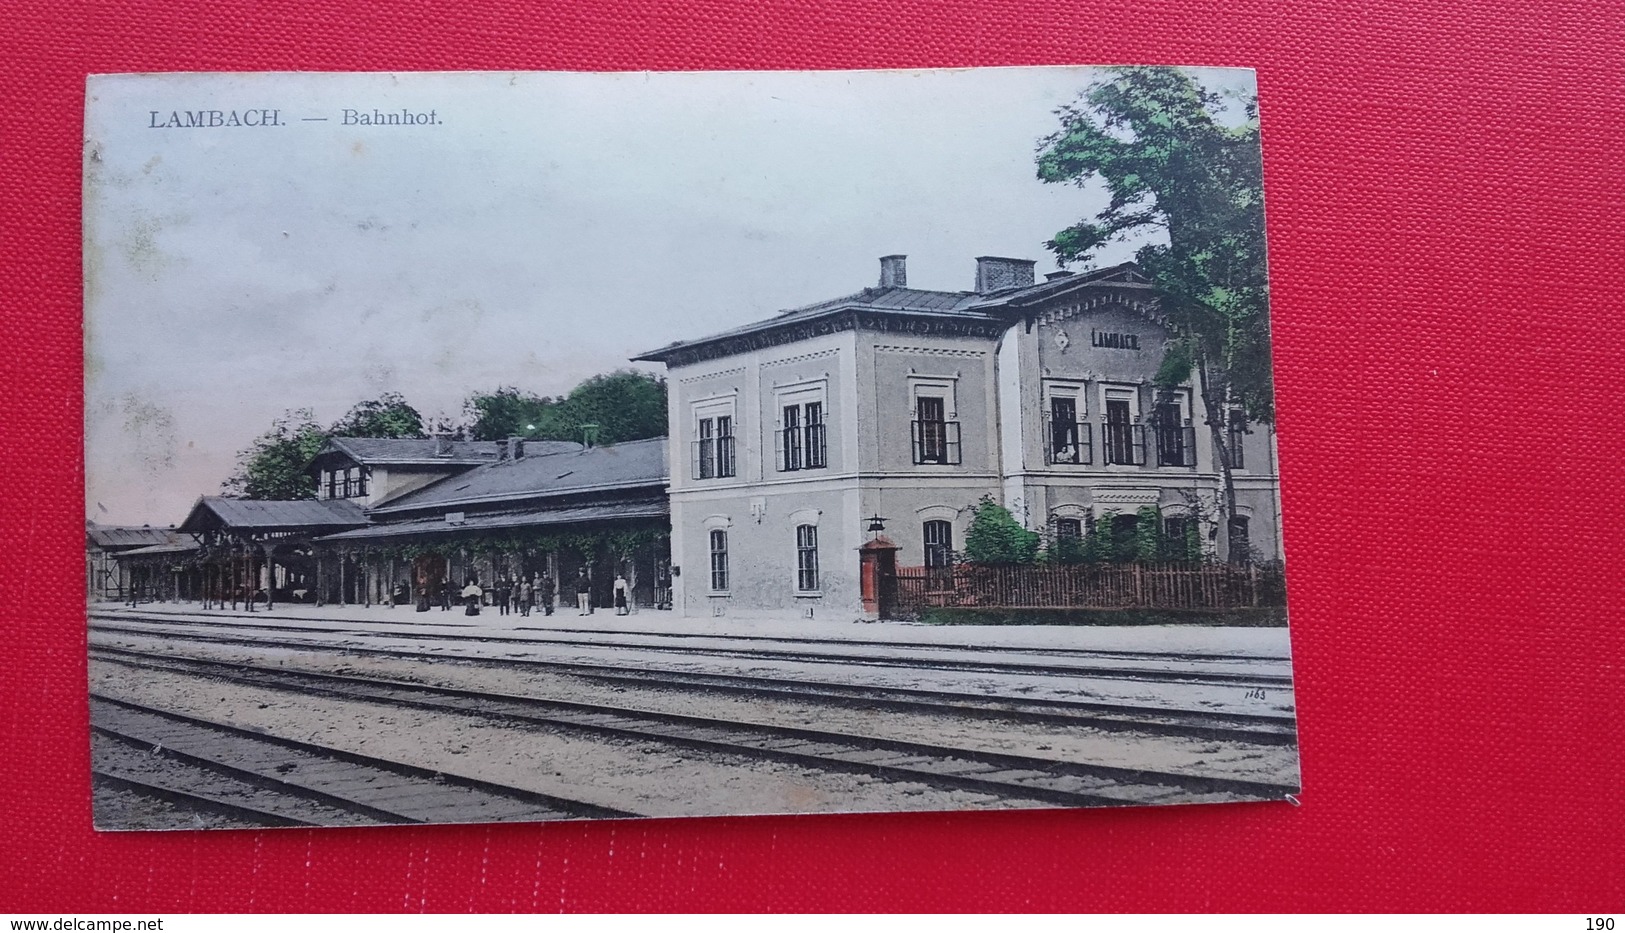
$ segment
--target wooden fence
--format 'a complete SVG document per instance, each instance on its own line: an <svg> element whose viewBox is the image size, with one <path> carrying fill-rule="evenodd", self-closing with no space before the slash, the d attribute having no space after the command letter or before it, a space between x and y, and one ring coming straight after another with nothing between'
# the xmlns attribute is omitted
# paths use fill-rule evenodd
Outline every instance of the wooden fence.
<svg viewBox="0 0 1625 933"><path fill-rule="evenodd" d="M961 564L946 568L904 567L896 569L895 609L906 616L927 608L948 607L980 608L1191 609L1231 609L1257 606L1271 602L1279 583L1268 578L1280 571L1249 565L1169 563L1108 563L1050 566Z"/></svg>

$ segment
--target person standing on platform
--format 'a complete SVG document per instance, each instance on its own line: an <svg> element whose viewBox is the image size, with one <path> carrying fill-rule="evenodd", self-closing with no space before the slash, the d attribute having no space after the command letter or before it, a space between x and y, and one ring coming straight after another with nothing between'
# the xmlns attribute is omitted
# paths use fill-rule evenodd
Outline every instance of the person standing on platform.
<svg viewBox="0 0 1625 933"><path fill-rule="evenodd" d="M474 579L470 579L461 592L461 599L466 603L465 616L476 616L480 614L480 607L483 591Z"/></svg>
<svg viewBox="0 0 1625 933"><path fill-rule="evenodd" d="M578 615L587 615L592 611L591 594L591 580L587 568L583 567L579 569L577 578L575 582L575 591L577 595L578 609Z"/></svg>
<svg viewBox="0 0 1625 933"><path fill-rule="evenodd" d="M613 599L616 616L629 615L629 586L623 574L617 574L613 584Z"/></svg>
<svg viewBox="0 0 1625 933"><path fill-rule="evenodd" d="M544 616L550 616L554 613L555 591L555 583L548 574L544 573L539 576L536 588L536 594L541 604Z"/></svg>
<svg viewBox="0 0 1625 933"><path fill-rule="evenodd" d="M534 585L530 579L524 579L518 590L519 607L521 616L528 618L532 609L534 597Z"/></svg>
<svg viewBox="0 0 1625 933"><path fill-rule="evenodd" d="M438 596L440 605L442 611L447 611L451 608L452 590L452 586L449 579L442 579L439 584L439 592Z"/></svg>
<svg viewBox="0 0 1625 933"><path fill-rule="evenodd" d="M511 585L507 577L498 578L495 588L494 599L499 615L507 615L510 611L510 601Z"/></svg>

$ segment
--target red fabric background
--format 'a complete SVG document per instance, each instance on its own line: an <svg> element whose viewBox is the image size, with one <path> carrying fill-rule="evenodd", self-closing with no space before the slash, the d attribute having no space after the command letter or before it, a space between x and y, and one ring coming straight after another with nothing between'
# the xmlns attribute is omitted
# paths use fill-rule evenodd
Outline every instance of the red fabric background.
<svg viewBox="0 0 1625 933"><path fill-rule="evenodd" d="M156 911L845 910L1619 910L1625 907L1621 558L1625 556L1625 272L1625 79L1620 0L1416 4L1411 0L1236 2L725 0L462 4L427 1L277 4L254 0L24 3L2 11L0 229L5 506L1 511L0 910ZM1249 805L1129 811L738 819L352 831L98 835L90 831L81 578L79 154L85 73L150 70L695 69L913 67L1154 61L1258 67L1263 105L1287 541L1305 783L1303 806Z"/></svg>

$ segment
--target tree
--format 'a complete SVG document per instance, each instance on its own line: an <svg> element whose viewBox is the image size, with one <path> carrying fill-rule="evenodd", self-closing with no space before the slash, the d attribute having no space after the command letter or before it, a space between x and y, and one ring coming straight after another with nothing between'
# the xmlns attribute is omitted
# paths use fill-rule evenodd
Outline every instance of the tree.
<svg viewBox="0 0 1625 933"><path fill-rule="evenodd" d="M1042 536L1023 527L1005 507L993 501L992 496L983 496L977 504L966 535L964 558L969 562L983 564L1029 564L1036 561Z"/></svg>
<svg viewBox="0 0 1625 933"><path fill-rule="evenodd" d="M491 392L471 394L465 402L464 411L468 438L474 440L501 440L511 436L536 436L537 425L544 420L543 415L554 402L511 386L503 386Z"/></svg>
<svg viewBox="0 0 1625 933"><path fill-rule="evenodd" d="M1062 128L1041 141L1037 157L1037 177L1047 183L1106 184L1110 203L1096 216L1062 230L1047 245L1062 264L1091 261L1100 247L1151 231L1163 231L1167 240L1140 247L1135 259L1152 284L1177 339L1159 369L1157 381L1165 386L1185 381L1194 369L1222 472L1226 513L1235 515L1235 493L1226 420L1230 408L1241 408L1252 422L1274 423L1262 189L1262 167L1256 96L1234 99L1208 91L1186 72L1168 67L1122 67L1086 89L1079 101L1056 112Z"/></svg>
<svg viewBox="0 0 1625 933"><path fill-rule="evenodd" d="M304 471L328 438L309 409L289 410L275 421L269 430L254 440L249 447L239 453L236 471L223 485L224 494L248 499L275 500L310 499L316 496L315 480Z"/></svg>
<svg viewBox="0 0 1625 933"><path fill-rule="evenodd" d="M556 416L549 428L555 432L548 437L557 440L581 440L581 424L599 425L598 439L605 444L659 437L667 435L667 387L663 378L637 370L622 370L591 377L576 387L556 409Z"/></svg>
<svg viewBox="0 0 1625 933"><path fill-rule="evenodd" d="M305 473L312 460L330 437L422 438L426 436L419 413L399 393L389 392L376 399L357 403L327 430L317 424L310 409L290 410L274 422L271 429L254 440L249 447L239 453L236 470L223 485L225 495L262 500L286 500L315 498L317 491L314 478Z"/></svg>
<svg viewBox="0 0 1625 933"><path fill-rule="evenodd" d="M476 440L499 440L513 435L550 440L583 441L585 425L597 425L596 442L612 443L664 436L667 430L667 388L663 379L641 371L625 370L591 377L578 385L567 395L549 399L507 385L494 391L470 395L464 404L469 436Z"/></svg>
<svg viewBox="0 0 1625 933"><path fill-rule="evenodd" d="M426 437L422 417L399 393L389 392L376 399L358 403L328 429L328 435L339 437L410 438L420 439Z"/></svg>

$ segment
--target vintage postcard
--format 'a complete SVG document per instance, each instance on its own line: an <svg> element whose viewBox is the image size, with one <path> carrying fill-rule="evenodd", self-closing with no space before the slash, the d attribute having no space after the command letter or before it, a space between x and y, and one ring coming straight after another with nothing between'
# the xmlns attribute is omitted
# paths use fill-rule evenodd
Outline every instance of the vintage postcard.
<svg viewBox="0 0 1625 933"><path fill-rule="evenodd" d="M115 830L1100 806L1284 800L1300 788L1274 418L1258 99L1252 71L1169 67L1069 67L905 72L110 75L89 79L85 140L86 524L91 740L95 824Z"/></svg>

